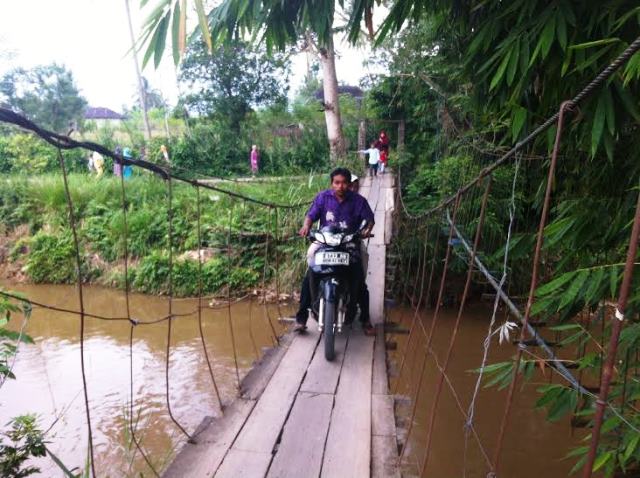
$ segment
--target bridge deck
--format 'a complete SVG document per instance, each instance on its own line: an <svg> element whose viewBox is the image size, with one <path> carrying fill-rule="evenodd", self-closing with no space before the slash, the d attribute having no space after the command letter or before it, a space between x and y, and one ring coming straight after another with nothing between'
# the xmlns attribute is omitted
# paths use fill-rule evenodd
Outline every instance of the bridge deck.
<svg viewBox="0 0 640 478"><path fill-rule="evenodd" d="M358 327L336 338L336 359L332 362L325 361L320 335L312 326L306 335L286 336L281 345L254 367L242 383L242 395L227 408L222 418L205 420L197 437L197 444L186 444L165 473L164 477L381 477L400 476L394 464L398 460L393 398L388 390L385 344L382 326L383 309L385 244L389 239L390 202L387 196L392 196L392 178L387 176L373 182L366 180L361 192L368 198L376 214L375 237L370 241L368 281L371 296L372 318L379 323L377 337L366 337Z"/></svg>

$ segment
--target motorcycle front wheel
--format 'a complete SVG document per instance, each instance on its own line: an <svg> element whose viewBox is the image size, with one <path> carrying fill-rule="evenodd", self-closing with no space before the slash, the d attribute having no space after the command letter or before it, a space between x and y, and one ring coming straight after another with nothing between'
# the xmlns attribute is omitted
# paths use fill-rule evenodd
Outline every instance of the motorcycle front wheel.
<svg viewBox="0 0 640 478"><path fill-rule="evenodd" d="M324 344L325 359L328 361L332 361L335 357L335 331L336 309L336 304L327 301L323 298L321 298L321 302L320 309L323 314Z"/></svg>

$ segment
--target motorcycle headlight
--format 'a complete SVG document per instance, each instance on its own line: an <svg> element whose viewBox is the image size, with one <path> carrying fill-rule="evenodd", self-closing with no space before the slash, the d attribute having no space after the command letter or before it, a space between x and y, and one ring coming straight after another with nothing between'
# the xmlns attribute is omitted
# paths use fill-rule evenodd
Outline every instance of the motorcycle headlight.
<svg viewBox="0 0 640 478"><path fill-rule="evenodd" d="M347 234L349 235L345 235L342 240L343 243L347 243L353 241L355 234Z"/></svg>
<svg viewBox="0 0 640 478"><path fill-rule="evenodd" d="M324 243L322 244L326 243L325 239L325 235L319 232L315 232L314 234L314 238L317 242Z"/></svg>
<svg viewBox="0 0 640 478"><path fill-rule="evenodd" d="M337 234L325 233L325 244L332 246L337 246L341 244L341 240L343 236L342 234Z"/></svg>

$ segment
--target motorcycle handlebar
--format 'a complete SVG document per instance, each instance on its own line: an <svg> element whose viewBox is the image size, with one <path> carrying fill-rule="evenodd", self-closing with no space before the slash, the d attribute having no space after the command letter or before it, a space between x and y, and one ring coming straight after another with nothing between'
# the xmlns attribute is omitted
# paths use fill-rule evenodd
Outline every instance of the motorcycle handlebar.
<svg viewBox="0 0 640 478"><path fill-rule="evenodd" d="M316 231L310 231L308 235L305 238L310 241L314 241L316 239L313 237L313 233ZM370 234L366 236L363 236L359 234L358 237L362 239L366 239L375 237L375 235L374 234Z"/></svg>

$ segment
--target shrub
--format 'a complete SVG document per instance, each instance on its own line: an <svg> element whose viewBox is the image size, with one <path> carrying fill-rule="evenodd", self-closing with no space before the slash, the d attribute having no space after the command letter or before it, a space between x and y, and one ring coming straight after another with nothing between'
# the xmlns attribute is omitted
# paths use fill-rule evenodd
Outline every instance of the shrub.
<svg viewBox="0 0 640 478"><path fill-rule="evenodd" d="M31 249L26 264L27 273L30 279L36 283L52 283L56 284L69 283L76 280L76 274L75 255L73 242L70 232L55 235L39 232L34 236L30 242Z"/></svg>

